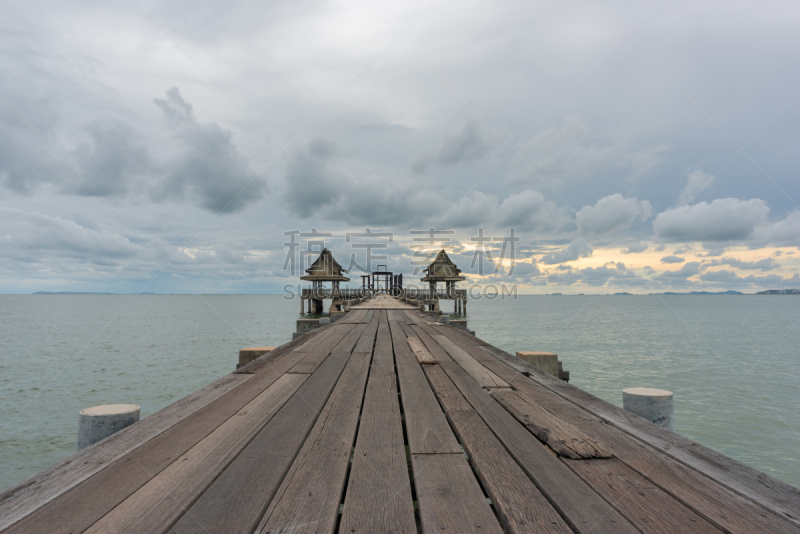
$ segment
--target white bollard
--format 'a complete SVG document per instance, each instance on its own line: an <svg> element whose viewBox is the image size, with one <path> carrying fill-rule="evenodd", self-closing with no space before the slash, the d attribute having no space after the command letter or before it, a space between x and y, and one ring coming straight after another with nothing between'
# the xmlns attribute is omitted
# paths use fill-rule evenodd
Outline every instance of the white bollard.
<svg viewBox="0 0 800 534"><path fill-rule="evenodd" d="M669 430L675 432L673 393L669 391L649 388L628 388L623 391L623 408L628 411Z"/></svg>
<svg viewBox="0 0 800 534"><path fill-rule="evenodd" d="M79 425L77 449L79 451L139 421L140 413L140 407L132 404L111 404L92 407L82 410L79 415Z"/></svg>

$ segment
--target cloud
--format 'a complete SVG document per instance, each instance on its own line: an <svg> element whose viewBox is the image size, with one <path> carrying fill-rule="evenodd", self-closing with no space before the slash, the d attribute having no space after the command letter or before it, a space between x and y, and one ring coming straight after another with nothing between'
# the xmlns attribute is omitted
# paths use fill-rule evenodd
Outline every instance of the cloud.
<svg viewBox="0 0 800 534"><path fill-rule="evenodd" d="M747 261L744 261L729 257L722 257L724 258L712 260L704 265L704 267L726 265L743 270L756 270L767 271L776 269L780 267L780 265L774 258L765 258L761 260L751 262Z"/></svg>
<svg viewBox="0 0 800 534"><path fill-rule="evenodd" d="M494 195L486 194L477 191L473 191L460 200L443 219L442 224L448 228L475 228L486 222L491 220L496 216L498 208L498 203L497 199Z"/></svg>
<svg viewBox="0 0 800 534"><path fill-rule="evenodd" d="M639 253L643 252L648 248L648 244L643 242L637 242L639 243L634 243L628 246L627 250L623 253L629 254L634 253Z"/></svg>
<svg viewBox="0 0 800 534"><path fill-rule="evenodd" d="M662 257L660 261L663 263L671 264L682 263L685 261L683 258L673 255L669 255L669 256Z"/></svg>
<svg viewBox="0 0 800 534"><path fill-rule="evenodd" d="M628 227L638 218L645 220L652 214L652 208L648 201L639 201L637 197L625 198L618 193L600 199L594 206L585 206L576 213L576 222L580 233L584 235L596 234L601 235Z"/></svg>
<svg viewBox="0 0 800 534"><path fill-rule="evenodd" d="M561 210L551 201L547 201L543 195L537 191L529 189L519 193L512 194L503 201L498 212L498 223L516 228L520 230L534 230L549 227L557 228L563 226L568 220Z"/></svg>
<svg viewBox="0 0 800 534"><path fill-rule="evenodd" d="M682 206L688 204L702 190L714 181L715 177L700 170L696 170L688 175L688 182L681 193L678 204Z"/></svg>
<svg viewBox="0 0 800 534"><path fill-rule="evenodd" d="M716 199L711 203L701 202L697 204L670 209L658 214L652 224L656 238L663 241L672 242L707 242L740 241L748 239L758 226L765 223L770 209L763 200L753 199L745 201L733 198Z"/></svg>
<svg viewBox="0 0 800 534"><path fill-rule="evenodd" d="M93 264L107 266L117 266L121 261L135 257L146 251L143 247L118 234L105 230L95 230L84 227L71 220L7 208L0 208L0 224L4 235L0 236L0 254L5 262L14 262L27 265L28 270L33 263L44 269L58 271L57 266L65 262Z"/></svg>
<svg viewBox="0 0 800 534"><path fill-rule="evenodd" d="M750 246L756 248L769 245L778 246L796 246L800 247L800 211L794 211L785 219L765 228L756 234L750 242Z"/></svg>
<svg viewBox="0 0 800 534"><path fill-rule="evenodd" d="M340 221L358 226L383 226L394 225L411 226L418 224L439 213L445 202L438 194L428 191L414 180L388 181L376 175L359 176L345 173L341 166L342 157L337 145L323 138L316 138L304 149L296 152L288 163L285 178L285 188L282 196L293 216L300 219L317 218ZM483 202L485 198L478 195L469 198L474 202Z"/></svg>
<svg viewBox="0 0 800 534"><path fill-rule="evenodd" d="M541 179L549 182L580 179L605 170L627 171L632 178L644 175L660 163L661 155L670 147L660 144L638 149L631 149L629 140L620 134L596 134L587 127L578 116L566 117L561 126L555 126L535 134L520 150L511 175L508 181L509 185L517 185L535 182Z"/></svg>
<svg viewBox="0 0 800 534"><path fill-rule="evenodd" d="M566 248L549 254L540 259L542 263L550 265L563 263L576 260L580 258L592 256L592 249L584 238L577 238L570 243Z"/></svg>
<svg viewBox="0 0 800 534"><path fill-rule="evenodd" d="M476 162L480 160L490 152L495 143L482 129L476 121L468 121L459 133L454 136L445 137L435 153L422 156L412 167L416 173L425 173L430 167L448 167Z"/></svg>
<svg viewBox="0 0 800 534"><path fill-rule="evenodd" d="M641 287L646 286L649 282L634 272L626 269L626 266L622 263L610 262L600 267L589 267L582 269L573 269L549 274L547 280L549 284L558 285L572 285L580 282L590 286L599 287L608 285L615 287Z"/></svg>
<svg viewBox="0 0 800 534"><path fill-rule="evenodd" d="M239 152L232 139L232 133L215 123L200 123L194 116L192 105L184 100L176 86L166 92L166 99L154 99L154 103L160 108L173 127L176 140L182 145L183 153L181 157L167 166L166 179L153 195L157 198L172 199L190 195L198 198L201 206L209 211L227 213L240 211L248 205L261 199L267 192L266 180L251 171L246 160Z"/></svg>
<svg viewBox="0 0 800 534"><path fill-rule="evenodd" d="M796 272L792 278L788 279L776 274L768 275L750 275L741 277L731 270L724 270L709 271L699 276L700 280L707 283L713 283L719 286L729 288L744 288L750 286L755 286L759 288L772 287L794 283L798 282L798 276Z"/></svg>
<svg viewBox="0 0 800 534"><path fill-rule="evenodd" d="M684 281L688 278L700 274L700 262L694 261L684 264L680 269L673 271L662 271L656 278L660 280L672 283L676 283L680 281Z"/></svg>

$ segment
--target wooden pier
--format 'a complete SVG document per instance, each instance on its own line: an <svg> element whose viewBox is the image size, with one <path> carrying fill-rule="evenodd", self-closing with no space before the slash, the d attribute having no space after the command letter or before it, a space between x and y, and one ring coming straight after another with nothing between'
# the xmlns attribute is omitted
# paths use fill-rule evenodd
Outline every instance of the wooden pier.
<svg viewBox="0 0 800 534"><path fill-rule="evenodd" d="M711 533L800 533L800 491L736 461L650 423L540 371L464 331L439 322L409 305L385 295L353 307L342 319L297 338L138 423L82 451L0 494L0 532L7 533L426 533Z"/></svg>

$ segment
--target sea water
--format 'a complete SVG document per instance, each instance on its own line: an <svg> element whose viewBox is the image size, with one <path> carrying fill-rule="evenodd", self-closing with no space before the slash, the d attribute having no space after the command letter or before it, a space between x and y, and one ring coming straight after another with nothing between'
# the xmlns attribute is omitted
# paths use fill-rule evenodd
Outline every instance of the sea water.
<svg viewBox="0 0 800 534"><path fill-rule="evenodd" d="M470 300L467 310L470 328L481 338L512 353L518 350L554 351L570 374L570 383L621 407L623 388L639 386L666 389L675 393L676 432L800 488L800 361L795 339L800 321L800 296L692 296L688 295L588 296L528 296ZM234 370L240 348L251 346L277 346L291 339L300 302L273 295L0 295L0 490L11 485L75 452L79 410L99 404L131 403L140 405L143 418Z"/></svg>

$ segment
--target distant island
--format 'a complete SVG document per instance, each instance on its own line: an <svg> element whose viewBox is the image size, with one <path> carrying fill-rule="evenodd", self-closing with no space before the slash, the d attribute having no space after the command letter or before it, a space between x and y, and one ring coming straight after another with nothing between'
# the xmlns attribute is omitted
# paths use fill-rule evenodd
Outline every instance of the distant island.
<svg viewBox="0 0 800 534"><path fill-rule="evenodd" d="M65 291L52 292L50 291L38 291L31 294L38 295L118 295L118 293L104 292L87 292ZM138 294L145 295L155 295L155 293L144 292Z"/></svg>
<svg viewBox="0 0 800 534"><path fill-rule="evenodd" d="M772 290L767 290L756 293L756 294L761 295L772 295L785 294L800 295L800 289L778 289L780 290L770 289Z"/></svg>

